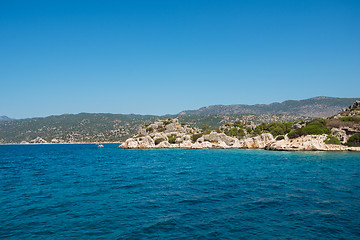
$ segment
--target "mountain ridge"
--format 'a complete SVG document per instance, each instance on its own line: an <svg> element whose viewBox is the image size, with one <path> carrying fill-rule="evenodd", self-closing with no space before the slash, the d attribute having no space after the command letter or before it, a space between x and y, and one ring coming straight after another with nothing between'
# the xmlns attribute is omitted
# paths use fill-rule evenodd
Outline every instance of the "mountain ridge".
<svg viewBox="0 0 360 240"><path fill-rule="evenodd" d="M0 121L7 121L14 120L4 115L2 116L0 116Z"/></svg>
<svg viewBox="0 0 360 240"><path fill-rule="evenodd" d="M281 102L275 102L268 104L257 104L251 105L243 104L221 105L211 105L207 106L194 110L186 110L179 113L178 115L215 115L219 114L223 115L240 114L282 114L298 116L319 117L327 117L335 114L340 111L345 107L350 105L359 98L341 98L321 96L317 96L312 98L300 100L288 100Z"/></svg>
<svg viewBox="0 0 360 240"><path fill-rule="evenodd" d="M124 140L136 133L141 126L163 118L178 117L180 121L195 127L201 128L205 124L214 129L228 122L241 120L252 121L256 123L285 122L302 120L306 121L317 117L316 112L320 109L327 109L327 112L331 112L344 109L353 103L353 99L347 98L316 97L316 98L301 100L286 100L286 104L298 105L297 109L303 107L309 116L302 116L290 111L280 111L283 103L263 104L257 104L269 109L269 105L275 109L258 114L244 111L241 113L228 111L212 114L181 114L157 116L153 115L125 114L99 113L88 113L70 114L54 115L46 117L42 117L21 119L13 119L6 121L0 121L0 143L19 143L23 142L32 143L46 142L51 143L99 142L119 142ZM309 107L316 106L312 112L308 110ZM312 104L306 104L308 100ZM210 106L204 108L212 108ZM328 116L334 115L330 113ZM349 100L352 103L348 104Z"/></svg>

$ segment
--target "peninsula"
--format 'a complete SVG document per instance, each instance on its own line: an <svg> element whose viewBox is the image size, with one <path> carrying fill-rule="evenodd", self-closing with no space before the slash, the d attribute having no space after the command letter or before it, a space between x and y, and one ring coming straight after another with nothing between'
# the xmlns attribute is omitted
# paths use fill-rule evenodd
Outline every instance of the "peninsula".
<svg viewBox="0 0 360 240"><path fill-rule="evenodd" d="M157 121L151 124L142 126L136 135L126 140L119 148L132 149L173 148L201 149L212 148L221 148L225 149L232 148L259 149L287 151L360 151L360 99L356 102L336 115L326 118L320 118L307 122L302 121L290 122L284 122L262 123L257 125L251 121L241 120L225 124L216 129L212 130L205 124L201 129L182 123L176 118L169 118Z"/></svg>

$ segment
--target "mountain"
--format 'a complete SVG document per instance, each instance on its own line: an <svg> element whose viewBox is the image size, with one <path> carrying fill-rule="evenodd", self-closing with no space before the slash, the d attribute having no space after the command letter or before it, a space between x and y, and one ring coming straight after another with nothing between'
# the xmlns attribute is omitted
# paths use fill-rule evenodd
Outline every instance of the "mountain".
<svg viewBox="0 0 360 240"><path fill-rule="evenodd" d="M158 119L158 116L145 115L106 114L102 113L98 114L86 113L81 113L79 114L66 114L58 116L51 116L43 118L35 118L6 121L0 122L0 143L9 143L32 142L37 143L38 141L43 142L52 142L56 143L67 142L106 142L104 141L118 142L132 135L138 131L139 126L146 124Z"/></svg>
<svg viewBox="0 0 360 240"><path fill-rule="evenodd" d="M0 122L0 143L15 143L28 142L32 143L51 142L55 143L84 142L120 142L125 140L137 132L140 127L156 120L164 118L165 116L112 114L98 113L82 113L78 114L67 114L42 118L35 118L5 121ZM261 122L282 121L307 120L307 118L294 116L278 115L218 115L216 116L180 116L179 120L193 126L201 128L204 124L208 124L213 129L214 129L227 122L239 120L251 120L258 123ZM175 117L167 115L166 117Z"/></svg>
<svg viewBox="0 0 360 240"><path fill-rule="evenodd" d="M16 143L27 142L34 143L49 142L56 143L87 142L121 142L138 132L140 127L160 119L171 117L176 117L181 121L191 126L200 128L206 123L211 129L215 129L226 123L241 120L251 121L255 123L285 122L292 121L303 120L307 121L317 117L325 115L330 116L332 112L336 113L352 104L356 100L348 98L317 97L309 99L297 101L286 101L282 103L274 103L266 105L236 105L224 106L220 105L207 107L197 110L181 112L179 115L168 115L162 116L146 115L124 114L91 113L67 114L42 118L35 118L15 120L7 118L7 121L0 121L0 143Z"/></svg>
<svg viewBox="0 0 360 240"><path fill-rule="evenodd" d="M7 121L12 120L12 119L6 116L0 116L0 121Z"/></svg>
<svg viewBox="0 0 360 240"><path fill-rule="evenodd" d="M231 105L214 105L203 107L197 110L190 110L184 111L179 113L179 116L204 115L225 115L254 114L258 115L265 114L280 114L298 116L306 116L315 118L326 117L336 114L356 101L359 98L343 98L325 97L321 96L303 100L289 100L279 103L248 105L241 104Z"/></svg>

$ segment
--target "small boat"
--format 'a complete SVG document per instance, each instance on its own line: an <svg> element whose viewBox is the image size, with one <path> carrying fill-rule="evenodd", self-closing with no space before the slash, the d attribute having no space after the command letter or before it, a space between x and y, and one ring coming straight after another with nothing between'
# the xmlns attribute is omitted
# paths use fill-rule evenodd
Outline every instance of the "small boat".
<svg viewBox="0 0 360 240"><path fill-rule="evenodd" d="M98 144L98 148L103 148L104 147L103 144Z"/></svg>

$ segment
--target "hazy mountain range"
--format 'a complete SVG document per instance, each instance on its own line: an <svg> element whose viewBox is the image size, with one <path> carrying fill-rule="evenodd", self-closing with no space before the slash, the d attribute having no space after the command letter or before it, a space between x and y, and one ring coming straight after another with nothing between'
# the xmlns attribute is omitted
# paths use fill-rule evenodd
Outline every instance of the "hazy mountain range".
<svg viewBox="0 0 360 240"><path fill-rule="evenodd" d="M33 139L41 138L48 142L115 142L122 141L136 133L141 126L152 122L158 119L166 117L178 117L180 121L196 127L200 127L204 124L209 124L213 129L225 123L242 119L246 120L250 120L256 123L265 122L278 122L302 120L308 120L313 118L330 116L339 112L350 105L355 102L356 98L346 98L317 97L304 100L291 100L280 103L249 105L216 105L204 107L197 110L184 111L176 115L157 116L149 115L119 114L93 113L68 114L38 118L21 119L17 120L2 116L0 122L0 143L37 142Z"/></svg>
<svg viewBox="0 0 360 240"><path fill-rule="evenodd" d="M350 105L355 102L359 98L344 98L322 97L315 97L310 99L300 100L289 100L279 103L248 105L241 104L229 105L214 105L203 107L197 110L189 110L179 113L179 115L220 115L243 114L281 114L298 116L319 117L327 117L336 114L344 108Z"/></svg>
<svg viewBox="0 0 360 240"><path fill-rule="evenodd" d="M0 121L7 121L12 120L12 119L6 116L0 116Z"/></svg>

